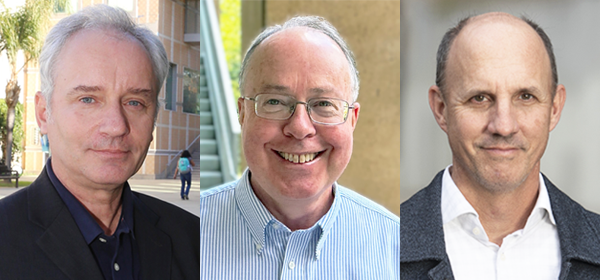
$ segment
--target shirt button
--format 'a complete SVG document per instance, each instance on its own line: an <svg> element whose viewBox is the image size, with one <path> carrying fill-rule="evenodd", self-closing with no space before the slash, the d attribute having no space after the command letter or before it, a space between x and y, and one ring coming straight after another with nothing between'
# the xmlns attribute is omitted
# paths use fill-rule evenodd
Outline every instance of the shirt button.
<svg viewBox="0 0 600 280"><path fill-rule="evenodd" d="M500 260L503 261L506 259L505 255L506 254L502 253L500 255Z"/></svg>
<svg viewBox="0 0 600 280"><path fill-rule="evenodd" d="M108 241L106 239L99 237L99 241L103 242L101 243L105 243Z"/></svg>
<svg viewBox="0 0 600 280"><path fill-rule="evenodd" d="M281 227L277 224L275 223L271 226L276 230L277 230Z"/></svg>
<svg viewBox="0 0 600 280"><path fill-rule="evenodd" d="M258 244L255 245L255 246L257 250L261 250L262 249L262 245Z"/></svg>
<svg viewBox="0 0 600 280"><path fill-rule="evenodd" d="M478 227L474 227L476 228L473 228L472 232L474 233L472 234L478 235L481 233L480 229Z"/></svg>
<svg viewBox="0 0 600 280"><path fill-rule="evenodd" d="M119 263L114 263L114 269L115 271L119 271L120 269L119 265L117 264Z"/></svg>
<svg viewBox="0 0 600 280"><path fill-rule="evenodd" d="M295 263L292 261L290 261L288 265L289 269L294 269L295 267Z"/></svg>

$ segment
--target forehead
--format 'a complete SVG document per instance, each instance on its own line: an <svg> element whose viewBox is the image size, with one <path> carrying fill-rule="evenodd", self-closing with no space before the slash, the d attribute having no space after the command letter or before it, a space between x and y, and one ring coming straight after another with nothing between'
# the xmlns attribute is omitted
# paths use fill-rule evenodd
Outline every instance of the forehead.
<svg viewBox="0 0 600 280"><path fill-rule="evenodd" d="M244 89L248 95L260 92L263 88L280 89L288 88L292 92L299 92L319 91L319 89L327 89L323 91L334 91L344 95L349 94L350 86L350 69L346 58L340 47L328 36L318 31L303 27L298 27L281 31L268 38L257 47L248 64L247 74Z"/></svg>
<svg viewBox="0 0 600 280"><path fill-rule="evenodd" d="M144 47L138 40L127 34L112 30L102 29L89 29L76 32L68 38L56 59L55 69L53 73L56 83L78 83L88 86L95 86L111 82L119 82L139 87L147 85L153 86L152 82L153 78L151 62ZM63 75L64 80L58 79Z"/></svg>
<svg viewBox="0 0 600 280"><path fill-rule="evenodd" d="M536 83L544 86L550 86L552 77L549 58L542 40L536 32L528 24L517 18L473 18L474 22L469 22L458 35L451 47L447 62L448 78L447 83L449 87L456 86L456 82L468 80L478 80L485 83Z"/></svg>

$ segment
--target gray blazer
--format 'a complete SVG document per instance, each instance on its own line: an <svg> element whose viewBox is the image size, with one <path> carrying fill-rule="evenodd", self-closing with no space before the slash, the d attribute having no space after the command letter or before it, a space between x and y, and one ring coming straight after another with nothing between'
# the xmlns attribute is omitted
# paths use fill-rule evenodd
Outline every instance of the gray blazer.
<svg viewBox="0 0 600 280"><path fill-rule="evenodd" d="M430 184L401 205L401 279L412 280L428 279L433 280L449 280L454 278L448 257L446 253L442 222L441 205L441 196L442 172L438 173ZM549 195L553 214L556 222L560 244L562 262L559 280L600 280L600 216L585 209L553 185L547 178L543 176Z"/></svg>

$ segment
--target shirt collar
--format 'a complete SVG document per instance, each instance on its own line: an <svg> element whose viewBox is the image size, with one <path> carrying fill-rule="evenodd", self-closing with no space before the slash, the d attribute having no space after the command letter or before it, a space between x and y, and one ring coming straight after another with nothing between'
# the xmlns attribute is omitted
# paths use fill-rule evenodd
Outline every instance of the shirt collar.
<svg viewBox="0 0 600 280"><path fill-rule="evenodd" d="M466 214L470 214L474 217L478 218L478 214L457 187L450 174L449 169L452 165L449 165L444 171L442 179L442 188L441 205L443 225L457 218ZM550 222L554 225L556 225L552 212L548 191L542 176L540 172L539 177L539 192L536 203L530 215L529 216L524 230L527 231L527 229L534 225L533 223L543 219L547 213Z"/></svg>
<svg viewBox="0 0 600 280"><path fill-rule="evenodd" d="M245 222L254 240L257 253L261 254L265 244L265 239L266 229L268 225L275 222L285 226L274 217L256 196L251 186L250 179L250 169L246 170L238 182L234 194L236 203ZM328 235L338 215L340 206L338 191L343 189L337 187L337 183L333 184L334 200L328 212L322 217L310 228L305 231L317 230L320 236L315 248L315 256L318 260L320 256L320 252L324 242Z"/></svg>
<svg viewBox="0 0 600 280"><path fill-rule="evenodd" d="M54 187L70 212L83 236L88 245L97 237L101 234L103 234L103 231L92 216L87 210L66 188L54 174L51 163L51 158L47 159L46 167L47 173ZM122 194L122 208L120 220L117 229L114 234L117 235L121 233L133 232L133 202L132 193L127 182L125 182Z"/></svg>

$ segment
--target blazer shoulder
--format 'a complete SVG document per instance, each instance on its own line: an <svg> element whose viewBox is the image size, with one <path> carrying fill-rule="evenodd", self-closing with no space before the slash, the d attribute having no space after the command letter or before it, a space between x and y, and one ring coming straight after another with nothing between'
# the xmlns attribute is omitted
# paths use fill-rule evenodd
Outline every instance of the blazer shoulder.
<svg viewBox="0 0 600 280"><path fill-rule="evenodd" d="M165 218L175 220L182 222L196 223L199 227L199 217L175 205L142 193L133 192L134 196L138 198L143 204L140 208L148 207L145 209L139 209L146 212L149 210L160 218Z"/></svg>

